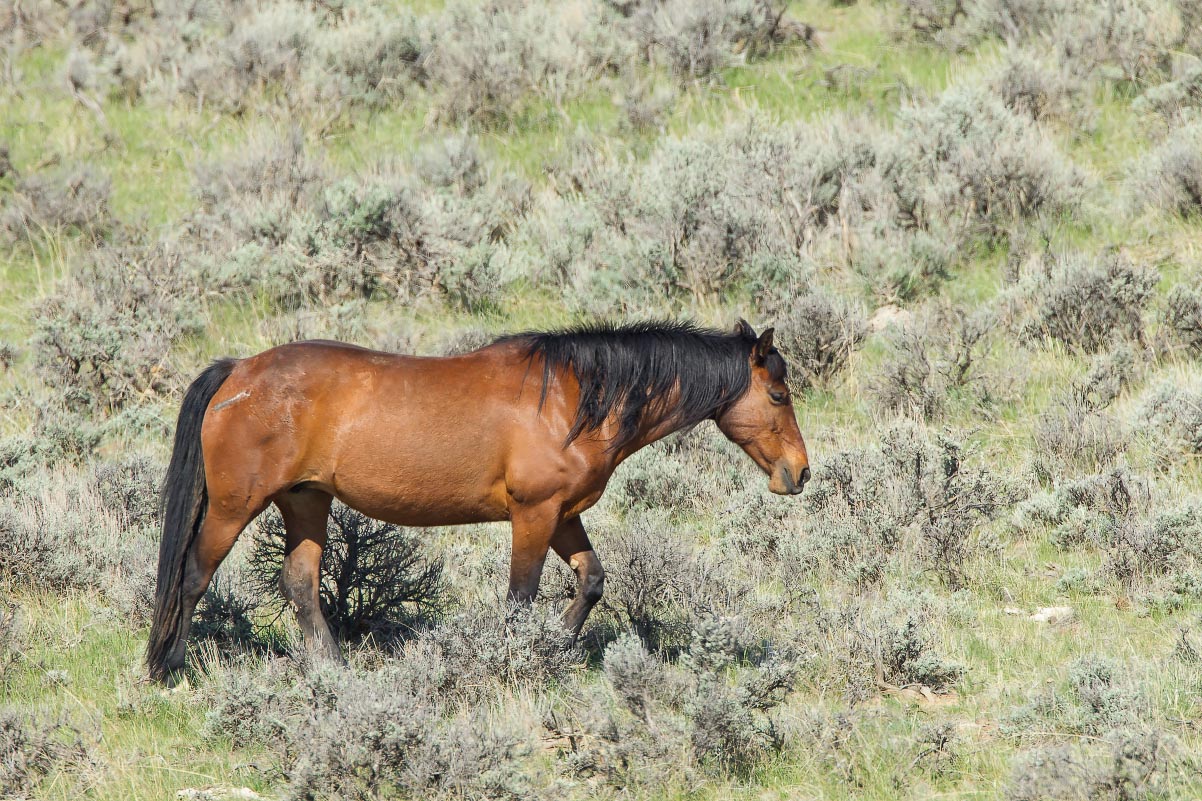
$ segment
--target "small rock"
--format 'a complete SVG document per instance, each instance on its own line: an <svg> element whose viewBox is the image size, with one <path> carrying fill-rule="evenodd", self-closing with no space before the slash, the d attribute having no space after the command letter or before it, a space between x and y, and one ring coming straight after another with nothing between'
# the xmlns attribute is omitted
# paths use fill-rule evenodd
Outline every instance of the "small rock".
<svg viewBox="0 0 1202 801"><path fill-rule="evenodd" d="M1020 608L1014 607L1005 607L1003 611L1005 615L1018 616L1027 615L1026 611Z"/></svg>
<svg viewBox="0 0 1202 801"><path fill-rule="evenodd" d="M1048 607L1037 610L1034 614L1030 615L1029 619L1036 622L1053 624L1066 622L1072 618L1074 613L1072 607L1062 606Z"/></svg>
<svg viewBox="0 0 1202 801"><path fill-rule="evenodd" d="M880 307L873 313L868 322L869 330L875 333L896 324L904 324L912 317L912 313L892 304Z"/></svg>

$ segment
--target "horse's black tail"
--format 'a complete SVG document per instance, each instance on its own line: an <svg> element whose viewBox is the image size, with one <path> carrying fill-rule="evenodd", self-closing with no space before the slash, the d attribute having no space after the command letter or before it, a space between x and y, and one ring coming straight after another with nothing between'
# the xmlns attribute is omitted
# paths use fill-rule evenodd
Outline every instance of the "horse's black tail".
<svg viewBox="0 0 1202 801"><path fill-rule="evenodd" d="M209 366L193 381L185 395L178 419L171 459L161 491L159 508L162 524L154 611L146 658L151 677L158 681L166 680L171 669L168 659L184 622L181 618L183 582L188 551L202 524L208 502L201 442L201 428L207 407L238 362L233 359L221 359Z"/></svg>

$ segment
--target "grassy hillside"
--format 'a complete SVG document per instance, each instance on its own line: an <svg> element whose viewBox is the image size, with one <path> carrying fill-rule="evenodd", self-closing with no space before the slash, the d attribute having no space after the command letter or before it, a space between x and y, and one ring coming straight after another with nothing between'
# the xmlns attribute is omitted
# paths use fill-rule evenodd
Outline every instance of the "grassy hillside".
<svg viewBox="0 0 1202 801"><path fill-rule="evenodd" d="M571 0L565 3L235 0L22 0L0 11L0 798L168 799L189 788L219 799L242 787L270 798L831 798L1188 799L1202 791L1202 121L1202 11L1190 0L798 2L783 8L765 0ZM533 611L506 611L507 526L402 531L341 514L326 574L332 592L372 578L371 559L398 566L388 583L405 591L375 607L340 607L350 670L309 664L275 590L279 522L269 514L244 534L205 600L185 682L170 691L146 682L143 660L158 538L156 496L183 387L210 359L318 336L427 355L469 350L500 333L596 318L682 317L728 328L739 317L777 329L815 476L801 499L772 497L756 467L708 423L632 457L584 521L608 573L606 595L574 648L555 622L573 592L570 573L552 555ZM342 572L351 542L370 541L364 563Z"/></svg>

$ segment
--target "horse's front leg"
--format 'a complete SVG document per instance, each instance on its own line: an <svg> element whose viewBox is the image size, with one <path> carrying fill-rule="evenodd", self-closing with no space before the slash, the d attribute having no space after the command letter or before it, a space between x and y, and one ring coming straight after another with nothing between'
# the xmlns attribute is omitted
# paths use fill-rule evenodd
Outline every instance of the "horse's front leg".
<svg viewBox="0 0 1202 801"><path fill-rule="evenodd" d="M547 553L554 535L560 524L559 507L546 504L540 506L515 508L511 511L512 531L512 548L508 597L511 602L529 604L536 598Z"/></svg>
<svg viewBox="0 0 1202 801"><path fill-rule="evenodd" d="M589 540L579 517L575 517L562 521L551 540L551 547L569 566L577 576L577 597L564 613L563 624L578 636L591 610L602 597L605 572Z"/></svg>

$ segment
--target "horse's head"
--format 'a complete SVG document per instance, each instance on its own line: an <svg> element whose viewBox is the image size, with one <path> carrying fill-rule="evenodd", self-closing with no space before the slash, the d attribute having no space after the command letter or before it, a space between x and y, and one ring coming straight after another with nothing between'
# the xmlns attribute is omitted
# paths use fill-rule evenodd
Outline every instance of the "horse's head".
<svg viewBox="0 0 1202 801"><path fill-rule="evenodd" d="M799 494L810 475L809 463L805 443L800 433L786 380L786 366L783 358L773 346L773 329L769 328L759 335L744 321L740 320L735 329L750 345L749 361L750 379L748 390L716 417L717 426L732 441L740 446L770 477L769 489L776 494Z"/></svg>

